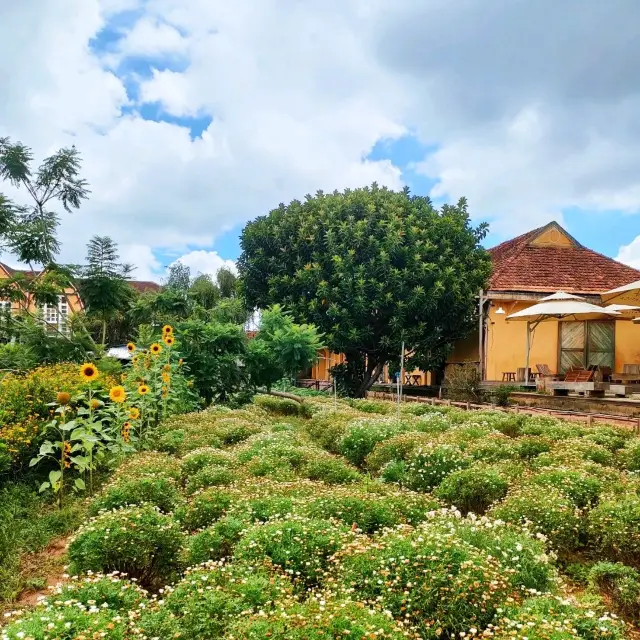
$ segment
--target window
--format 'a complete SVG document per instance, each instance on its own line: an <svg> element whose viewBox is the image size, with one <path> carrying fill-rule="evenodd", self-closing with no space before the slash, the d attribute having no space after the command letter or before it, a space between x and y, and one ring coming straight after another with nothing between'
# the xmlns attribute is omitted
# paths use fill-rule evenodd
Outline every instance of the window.
<svg viewBox="0 0 640 640"><path fill-rule="evenodd" d="M560 322L560 339L559 372L565 373L572 368L587 368L593 366L604 366L613 368L615 360L615 322L587 321L589 322Z"/></svg>
<svg viewBox="0 0 640 640"><path fill-rule="evenodd" d="M57 305L46 304L42 305L43 320L48 325L50 334L60 332L66 335L68 332L68 328L67 323L69 310L68 306L68 302L65 296L59 296L58 303Z"/></svg>

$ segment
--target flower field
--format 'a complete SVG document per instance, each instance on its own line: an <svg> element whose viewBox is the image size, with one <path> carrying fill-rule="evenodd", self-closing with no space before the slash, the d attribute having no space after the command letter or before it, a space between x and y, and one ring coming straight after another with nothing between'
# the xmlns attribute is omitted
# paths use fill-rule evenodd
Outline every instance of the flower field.
<svg viewBox="0 0 640 640"><path fill-rule="evenodd" d="M170 639L281 640L489 638L529 640L618 639L634 636L640 610L640 442L630 431L499 412L467 412L424 405L404 406L399 414L391 403L308 397L303 404L259 395L250 406L234 410L222 407L166 418L149 435L149 449L127 455L98 494L87 499L87 518L69 541L67 579L37 608L6 614L1 640ZM159 378L157 396L163 402L163 382ZM141 411L152 411L142 400Z"/></svg>

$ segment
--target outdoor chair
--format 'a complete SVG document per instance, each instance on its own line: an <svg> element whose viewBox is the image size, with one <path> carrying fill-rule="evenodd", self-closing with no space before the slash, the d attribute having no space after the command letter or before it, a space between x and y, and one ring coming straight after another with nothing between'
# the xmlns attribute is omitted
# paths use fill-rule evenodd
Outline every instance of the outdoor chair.
<svg viewBox="0 0 640 640"><path fill-rule="evenodd" d="M547 379L555 380L559 380L559 376L552 372L547 364L536 364L535 366L540 377Z"/></svg>

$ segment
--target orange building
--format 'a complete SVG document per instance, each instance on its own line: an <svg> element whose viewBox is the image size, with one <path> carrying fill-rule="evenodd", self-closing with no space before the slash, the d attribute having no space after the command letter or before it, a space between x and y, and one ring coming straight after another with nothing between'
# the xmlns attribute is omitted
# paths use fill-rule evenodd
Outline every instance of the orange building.
<svg viewBox="0 0 640 640"><path fill-rule="evenodd" d="M481 293L479 307L481 311L478 330L456 345L448 360L449 365L471 362L478 363L484 380L501 381L509 373L515 373L518 380L524 379L528 323L508 321L508 316L536 303L540 298L559 291L578 295L595 304L601 304L600 293L639 279L640 272L583 246L557 223L553 222L489 249L494 266L487 290ZM533 332L529 362L534 373L536 364L546 364L554 373L564 373L571 367L585 368L594 365L606 366L620 372L625 364L640 363L640 327L627 320L574 322L553 320L540 323Z"/></svg>
<svg viewBox="0 0 640 640"><path fill-rule="evenodd" d="M20 301L0 300L0 311L14 313L25 311L42 318L51 334L59 332L64 334L68 333L68 318L73 314L83 309L83 303L75 287L68 287L62 295L58 296L58 303L54 305L49 304L39 305L25 292L24 299ZM29 278L39 278L43 272L16 270L0 262L0 280L6 280L21 274Z"/></svg>
<svg viewBox="0 0 640 640"><path fill-rule="evenodd" d="M640 272L583 246L557 223L553 222L489 249L494 269L486 291L480 292L478 328L456 344L447 361L447 368L471 362L480 369L484 381L501 381L509 372L524 380L528 323L507 321L509 315L534 304L542 297L561 291L578 295L595 304L600 304L600 293L640 279ZM623 364L640 364L640 326L624 320L611 321L565 322L550 321L540 323L533 332L529 363L534 372L536 364L547 364L552 372L563 373L571 367L606 366L622 372ZM326 363L340 357L326 352L312 371L312 378L329 379ZM414 371L406 379L416 384L433 384L436 374ZM382 381L390 381L389 372L385 371Z"/></svg>

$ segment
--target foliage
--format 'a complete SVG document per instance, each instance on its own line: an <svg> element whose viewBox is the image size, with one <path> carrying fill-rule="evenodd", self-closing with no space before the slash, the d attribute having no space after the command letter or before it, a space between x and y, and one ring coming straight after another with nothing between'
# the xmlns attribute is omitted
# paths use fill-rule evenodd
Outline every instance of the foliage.
<svg viewBox="0 0 640 640"><path fill-rule="evenodd" d="M200 489L215 486L222 486L231 484L235 479L233 472L225 466L215 464L211 464L204 467L189 477L186 484L186 492L191 495Z"/></svg>
<svg viewBox="0 0 640 640"><path fill-rule="evenodd" d="M106 573L117 571L126 573L129 578L136 579L144 587L160 587L173 578L179 568L179 552L183 543L183 537L177 525L170 516L164 515L150 505L124 508L103 513L87 521L74 536L69 545L70 571L74 574L90 571Z"/></svg>
<svg viewBox="0 0 640 640"><path fill-rule="evenodd" d="M312 480L316 480L324 482L328 484L347 484L357 482L361 478L360 474L341 459L333 456L317 456L308 461L304 466L302 474Z"/></svg>
<svg viewBox="0 0 640 640"><path fill-rule="evenodd" d="M179 583L167 589L160 606L142 617L141 627L154 636L165 638L180 636L196 639L220 638L230 622L254 613L272 610L275 603L291 592L291 584L283 577L270 575L265 569L209 562L200 567L190 569Z"/></svg>
<svg viewBox="0 0 640 640"><path fill-rule="evenodd" d="M189 372L193 377L195 388L206 405L216 402L223 402L229 399L231 395L241 389L244 382L244 375L240 366L240 360L244 357L246 350L246 339L242 327L230 324L210 323L192 319L178 325L177 334L181 344L181 351L189 367Z"/></svg>
<svg viewBox="0 0 640 640"><path fill-rule="evenodd" d="M471 462L457 447L447 444L437 445L429 444L415 450L406 462L406 470L402 479L401 483L413 490L420 491L428 491L438 486L449 474L470 466Z"/></svg>
<svg viewBox="0 0 640 640"><path fill-rule="evenodd" d="M247 521L231 516L225 516L212 525L189 538L186 556L186 562L190 567L210 560L219 560L231 556L236 545L248 525Z"/></svg>
<svg viewBox="0 0 640 640"><path fill-rule="evenodd" d="M34 367L38 363L37 358L29 346L18 343L10 343L6 344L0 344L0 371L6 371L22 373Z"/></svg>
<svg viewBox="0 0 640 640"><path fill-rule="evenodd" d="M209 526L224 515L231 505L231 494L216 487L199 491L193 495L189 503L176 513L176 517L184 528L188 530L196 530Z"/></svg>
<svg viewBox="0 0 640 640"><path fill-rule="evenodd" d="M23 187L33 200L31 206L16 206L3 196L0 200L0 214L5 223L2 227L2 234L6 239L10 250L21 261L30 265L34 263L45 265L53 263L60 248L56 235L59 220L56 213L47 208L57 199L68 212L80 207L82 200L87 199L89 194L87 182L79 177L81 165L80 155L75 147L63 148L44 160L35 172L32 168L33 156L31 149L19 142L13 144L9 138L0 138L0 178L9 181L13 187Z"/></svg>
<svg viewBox="0 0 640 640"><path fill-rule="evenodd" d="M576 506L581 509L595 505L598 501L603 489L603 483L597 478L593 477L582 471L561 468L555 469L551 468L538 474L532 478L532 482L537 485L544 487L548 486L553 487L559 490L569 498Z"/></svg>
<svg viewBox="0 0 640 640"><path fill-rule="evenodd" d="M102 510L111 510L127 506L147 504L153 505L163 512L168 513L173 511L180 501L180 495L177 489L175 482L161 476L156 477L142 477L130 479L119 479L104 489L102 493L92 501L89 511L90 514L95 515Z"/></svg>
<svg viewBox="0 0 640 640"><path fill-rule="evenodd" d="M259 395L254 400L255 404L275 415L288 416L306 415L306 411L305 406L295 401L290 399L264 395Z"/></svg>
<svg viewBox="0 0 640 640"><path fill-rule="evenodd" d="M477 365L470 363L461 365L450 365L447 369L444 384L444 389L446 396L452 400L460 402L481 402L483 393L480 384L482 380Z"/></svg>
<svg viewBox="0 0 640 640"><path fill-rule="evenodd" d="M627 496L618 500L612 499L603 501L588 514L588 533L590 545L601 557L614 561L622 562L640 569L640 496Z"/></svg>
<svg viewBox="0 0 640 640"><path fill-rule="evenodd" d="M94 236L87 245L86 265L81 268L80 273L79 291L85 305L86 312L88 317L98 317L101 323L101 344L106 344L108 322L118 313L127 310L133 301L134 293L126 280L132 269L131 266L119 263L119 257L116 243L110 238L106 236Z"/></svg>
<svg viewBox="0 0 640 640"><path fill-rule="evenodd" d="M362 466L366 458L373 450L376 445L393 436L403 429L403 424L394 418L369 418L355 420L348 424L339 446L339 452L347 458L353 465Z"/></svg>
<svg viewBox="0 0 640 640"><path fill-rule="evenodd" d="M428 198L409 195L408 190L396 193L374 185L369 188L309 196L303 202L293 201L248 224L241 235L242 254L238 262L242 285L249 306L265 308L274 303L285 305L297 321L315 324L324 334L330 350L347 355L345 374L346 386L353 395L361 396L377 377L385 363L395 357L403 340L410 353L406 367L428 369L441 364L455 340L466 335L473 322L476 292L484 286L490 271L490 258L479 244L486 232L485 224L475 229L470 224L466 202L462 200L455 206L445 205L440 212L434 209Z"/></svg>
<svg viewBox="0 0 640 640"><path fill-rule="evenodd" d="M453 472L445 478L434 493L437 497L458 508L464 514L471 512L482 514L496 501L505 497L509 486L508 481L498 472L490 468L474 467Z"/></svg>
<svg viewBox="0 0 640 640"><path fill-rule="evenodd" d="M527 527L532 533L544 536L549 542L553 548L563 552L575 550L581 546L580 535L582 526L581 515L571 500L567 498L565 494L552 486L525 486L513 490L502 502L498 503L490 510L489 515L502 520Z"/></svg>
<svg viewBox="0 0 640 640"><path fill-rule="evenodd" d="M600 562L594 565L589 572L589 580L592 586L603 592L613 601L618 612L633 620L640 621L640 571L620 563Z"/></svg>
<svg viewBox="0 0 640 640"><path fill-rule="evenodd" d="M261 561L266 557L279 567L297 583L304 587L312 586L318 583L327 564L328 558L336 552L346 540L348 529L344 526L338 525L325 520L293 516L285 520L277 520L252 526L238 544L233 556L241 561L252 562Z"/></svg>
<svg viewBox="0 0 640 640"><path fill-rule="evenodd" d="M508 573L491 555L480 551L451 532L421 524L415 530L399 528L385 531L375 539L375 545L367 544L365 540L359 540L342 548L336 557L337 561L332 570L333 577L345 591L351 591L366 601L378 603L398 618L402 618L416 625L424 638L436 638L444 633L449 638L474 626L481 628L490 622L497 610L512 591L508 578Z"/></svg>

